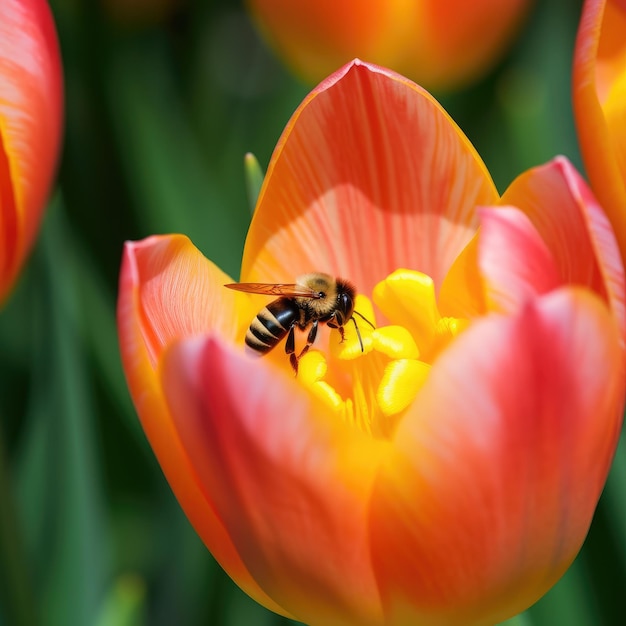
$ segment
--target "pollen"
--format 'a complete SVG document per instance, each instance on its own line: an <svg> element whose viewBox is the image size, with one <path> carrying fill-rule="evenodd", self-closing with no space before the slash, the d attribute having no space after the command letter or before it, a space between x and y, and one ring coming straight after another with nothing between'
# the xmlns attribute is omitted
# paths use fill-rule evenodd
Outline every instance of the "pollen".
<svg viewBox="0 0 626 626"><path fill-rule="evenodd" d="M430 277L417 271L402 269L393 273L375 287L372 294L373 300L385 323L378 326L372 301L360 293L356 298L355 311L374 324L375 328L355 317L359 333L352 322L345 325L343 343L338 337L338 333L332 333L328 350L312 350L300 360L298 381L340 418L377 438L389 438L427 381L431 367L438 354L468 326L469 320L441 316L437 306L435 285Z"/></svg>

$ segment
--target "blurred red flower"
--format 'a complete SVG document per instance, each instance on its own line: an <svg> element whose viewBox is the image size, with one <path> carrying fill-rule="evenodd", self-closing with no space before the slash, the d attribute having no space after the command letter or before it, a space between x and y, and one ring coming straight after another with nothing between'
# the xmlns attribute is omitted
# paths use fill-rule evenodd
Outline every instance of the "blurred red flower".
<svg viewBox="0 0 626 626"><path fill-rule="evenodd" d="M62 72L54 24L49 6L45 0L3 0L0 4L0 303L6 298L16 279L37 234L54 176L59 151L62 126Z"/></svg>
<svg viewBox="0 0 626 626"><path fill-rule="evenodd" d="M626 260L626 0L587 0L584 5L576 44L573 79L573 99L576 122L582 155L592 188L612 223L622 254L622 259Z"/></svg>

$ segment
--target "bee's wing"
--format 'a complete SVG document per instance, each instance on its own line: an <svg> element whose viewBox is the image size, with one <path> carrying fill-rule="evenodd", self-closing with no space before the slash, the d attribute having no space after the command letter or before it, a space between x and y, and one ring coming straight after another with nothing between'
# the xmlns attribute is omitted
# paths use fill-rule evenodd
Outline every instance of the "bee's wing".
<svg viewBox="0 0 626 626"><path fill-rule="evenodd" d="M274 296L297 297L320 298L319 292L300 284L282 284L260 283L234 283L224 285L225 287L243 292Z"/></svg>

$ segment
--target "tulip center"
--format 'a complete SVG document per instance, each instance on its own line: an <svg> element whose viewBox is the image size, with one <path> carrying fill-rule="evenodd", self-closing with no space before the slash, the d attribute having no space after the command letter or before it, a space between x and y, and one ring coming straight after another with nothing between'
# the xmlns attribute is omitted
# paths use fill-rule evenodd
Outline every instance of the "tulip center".
<svg viewBox="0 0 626 626"><path fill-rule="evenodd" d="M354 310L361 314L355 316L361 340L352 321L344 326L345 340L339 343L332 334L328 354L314 349L300 359L298 380L320 399L343 420L378 438L390 437L406 409L413 401L426 381L431 367L437 356L468 324L467 320L440 316L438 310L434 285L430 276L411 270L397 270L376 286L372 295L374 302L391 324L373 328L359 316L376 323L371 300L360 293L357 297Z"/></svg>

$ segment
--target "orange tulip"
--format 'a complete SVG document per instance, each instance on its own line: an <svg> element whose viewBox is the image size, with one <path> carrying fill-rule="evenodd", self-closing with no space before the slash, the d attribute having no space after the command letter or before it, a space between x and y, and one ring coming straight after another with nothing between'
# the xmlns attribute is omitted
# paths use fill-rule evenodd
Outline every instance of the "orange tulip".
<svg viewBox="0 0 626 626"><path fill-rule="evenodd" d="M62 113L62 78L59 54L54 25L48 4L43 0L9 0L0 3L0 303L4 300L14 283L36 236L53 179L60 144Z"/></svg>
<svg viewBox="0 0 626 626"><path fill-rule="evenodd" d="M465 136L430 95L402 76L355 60L323 82L298 108L273 154L246 242L241 279L250 282L289 283L299 274L316 270L351 279L359 289L355 310L376 324L375 330L358 317L362 348L352 323L345 325L345 341L326 326L294 375L282 345L261 359L244 354L245 328L269 299L223 288L231 280L181 235L157 236L125 246L117 314L123 363L138 414L166 476L193 525L220 564L248 594L271 609L312 625L494 624L526 608L548 590L569 566L584 540L616 446L624 400L625 277L615 240L606 216L570 163L562 158L522 174L500 199L485 167Z"/></svg>
<svg viewBox="0 0 626 626"><path fill-rule="evenodd" d="M585 167L595 194L603 206L612 223L622 254L622 260L626 258L626 2L622 0L587 0L584 7L576 44L573 79L573 97L576 123Z"/></svg>
<svg viewBox="0 0 626 626"><path fill-rule="evenodd" d="M341 65L356 56L396 69L430 89L447 89L456 88L480 78L498 61L521 24L530 5L529 0L512 0L505 2L494 0L480 0L469 3L461 0L424 0L413 2L398 0L353 0L345 1L317 0L248 0L249 9L259 28L296 73L308 82L317 82Z"/></svg>

